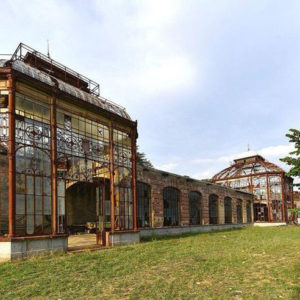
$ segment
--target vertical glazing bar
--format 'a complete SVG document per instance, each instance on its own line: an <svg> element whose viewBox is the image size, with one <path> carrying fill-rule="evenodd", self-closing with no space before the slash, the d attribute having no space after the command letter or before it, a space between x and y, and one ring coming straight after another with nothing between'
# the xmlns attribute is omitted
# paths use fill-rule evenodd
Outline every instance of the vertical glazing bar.
<svg viewBox="0 0 300 300"><path fill-rule="evenodd" d="M51 101L50 117L51 127L51 163L52 185L52 234L55 235L57 234L57 227L58 229L57 222L57 163L56 165L57 159L57 145L56 141L57 137L56 132L56 100L55 96L52 96Z"/></svg>
<svg viewBox="0 0 300 300"><path fill-rule="evenodd" d="M15 85L14 87L15 82L10 74L8 77L8 88L9 92L8 97L8 109L9 129L8 152L8 170L9 192L8 194L9 198L9 214L8 219L9 217L8 235L11 237L15 235L15 215L16 185L16 177L15 148Z"/></svg>
<svg viewBox="0 0 300 300"><path fill-rule="evenodd" d="M267 172L266 177L266 181L267 195L268 211L268 222L272 222L273 221L272 210L272 206L270 198L270 190L269 179L269 175Z"/></svg>
<svg viewBox="0 0 300 300"><path fill-rule="evenodd" d="M111 225L111 233L113 233L115 229L115 218L114 199L114 154L113 135L113 128L111 123L110 122L109 131L109 138L110 156L110 160L109 164L110 168L110 203Z"/></svg>
<svg viewBox="0 0 300 300"><path fill-rule="evenodd" d="M283 222L287 222L288 221L285 214L286 210L285 212L285 186L284 175L285 174L281 173L281 181L280 179L281 187L281 198L282 202L281 200L282 212L282 220Z"/></svg>
<svg viewBox="0 0 300 300"><path fill-rule="evenodd" d="M133 221L134 231L136 231L138 230L137 221L137 188L136 183L137 177L136 158L136 141L137 135L136 128L133 129L131 134L132 158L132 185L133 205Z"/></svg>
<svg viewBox="0 0 300 300"><path fill-rule="evenodd" d="M291 208L293 209L297 207L295 207L294 198L293 187L289 181L289 190L291 202ZM291 215L291 221L293 225L295 220L296 215L293 211Z"/></svg>

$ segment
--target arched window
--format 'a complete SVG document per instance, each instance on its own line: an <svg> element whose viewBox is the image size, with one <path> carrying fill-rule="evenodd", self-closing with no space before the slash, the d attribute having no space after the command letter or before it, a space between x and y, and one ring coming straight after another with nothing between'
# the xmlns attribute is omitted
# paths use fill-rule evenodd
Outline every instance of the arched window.
<svg viewBox="0 0 300 300"><path fill-rule="evenodd" d="M178 226L179 224L179 192L176 188L168 187L163 189L163 194L164 214L164 226Z"/></svg>
<svg viewBox="0 0 300 300"><path fill-rule="evenodd" d="M149 227L150 225L150 186L147 184L138 181L137 186L137 197L138 223L138 227Z"/></svg>
<svg viewBox="0 0 300 300"><path fill-rule="evenodd" d="M242 201L241 199L237 199L236 207L237 223L243 223L242 208Z"/></svg>
<svg viewBox="0 0 300 300"><path fill-rule="evenodd" d="M247 201L247 208L246 206L247 214L247 222L250 223L252 222L252 216L251 205L251 201Z"/></svg>
<svg viewBox="0 0 300 300"><path fill-rule="evenodd" d="M224 210L225 220L225 224L231 224L232 222L232 199L229 197L225 197L224 202Z"/></svg>
<svg viewBox="0 0 300 300"><path fill-rule="evenodd" d="M212 224L218 224L218 196L214 194L213 194L209 196L209 223Z"/></svg>
<svg viewBox="0 0 300 300"><path fill-rule="evenodd" d="M199 192L191 191L189 194L189 199L190 217L190 225L201 225L202 223L202 219L201 200L202 196Z"/></svg>

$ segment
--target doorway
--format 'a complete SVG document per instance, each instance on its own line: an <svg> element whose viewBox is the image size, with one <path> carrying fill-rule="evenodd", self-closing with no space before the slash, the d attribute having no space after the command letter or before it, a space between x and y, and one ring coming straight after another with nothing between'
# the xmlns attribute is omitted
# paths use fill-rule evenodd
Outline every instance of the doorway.
<svg viewBox="0 0 300 300"><path fill-rule="evenodd" d="M110 189L109 180L104 180L91 182L70 182L66 183L66 220L67 230L69 234L68 245L68 249L81 249L92 248L103 245L103 232L110 230Z"/></svg>

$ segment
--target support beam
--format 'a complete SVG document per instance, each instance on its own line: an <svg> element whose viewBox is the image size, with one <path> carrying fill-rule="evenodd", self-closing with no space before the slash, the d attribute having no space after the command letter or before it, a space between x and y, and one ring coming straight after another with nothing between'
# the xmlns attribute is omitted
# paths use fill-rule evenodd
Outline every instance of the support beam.
<svg viewBox="0 0 300 300"><path fill-rule="evenodd" d="M56 97L52 95L51 102L50 112L51 132L51 161L52 183L52 235L56 235L58 230L57 223L57 146L56 139L57 141L56 126Z"/></svg>
<svg viewBox="0 0 300 300"><path fill-rule="evenodd" d="M284 175L285 174L281 173L281 198L282 202L281 200L282 212L282 220L283 222L287 222L288 221L285 214L285 184Z"/></svg>
<svg viewBox="0 0 300 300"><path fill-rule="evenodd" d="M15 149L15 83L13 77L10 75L8 75L8 118L9 128L8 151L8 179L9 185L8 200L9 204L8 213L9 211L8 218L9 222L8 231L8 236L11 237L15 236L15 227L16 197L16 178L15 176L16 172Z"/></svg>
<svg viewBox="0 0 300 300"><path fill-rule="evenodd" d="M137 183L136 185L137 177L136 158L136 138L137 136L136 131L136 127L133 131L132 129L131 137L132 159L132 185L133 205L133 221L134 231L138 231L137 220Z"/></svg>
<svg viewBox="0 0 300 300"><path fill-rule="evenodd" d="M109 163L110 179L110 205L111 225L111 233L113 233L115 229L115 218L114 199L114 155L113 130L112 123L110 123L109 128L109 137L110 157Z"/></svg>
<svg viewBox="0 0 300 300"><path fill-rule="evenodd" d="M272 211L272 207L270 198L270 194L269 179L269 175L267 172L266 177L266 181L267 195L268 211L268 222L272 222L273 220Z"/></svg>

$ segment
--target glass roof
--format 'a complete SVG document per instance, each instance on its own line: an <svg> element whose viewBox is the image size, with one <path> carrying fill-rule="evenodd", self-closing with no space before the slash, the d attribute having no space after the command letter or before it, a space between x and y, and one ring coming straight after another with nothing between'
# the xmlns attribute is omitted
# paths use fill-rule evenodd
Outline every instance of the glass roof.
<svg viewBox="0 0 300 300"><path fill-rule="evenodd" d="M229 167L223 170L218 173L213 177L213 181L230 179L231 178L235 178L242 177L250 175L254 175L268 173L280 173L285 171L273 163L267 161L259 155L254 155L256 156L247 157L234 160L234 163Z"/></svg>
<svg viewBox="0 0 300 300"><path fill-rule="evenodd" d="M100 96L96 96L88 93L77 88L50 75L19 60L16 60L11 63L12 70L13 69L28 76L46 84L50 86L55 86L57 81L59 90L64 92L103 109L110 112L114 113L122 117L130 120L130 117L124 108L116 104L111 101ZM0 60L0 67L5 67L8 60Z"/></svg>

